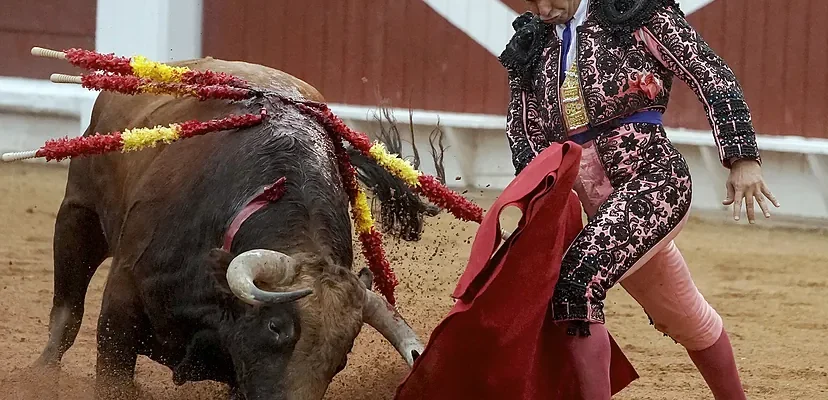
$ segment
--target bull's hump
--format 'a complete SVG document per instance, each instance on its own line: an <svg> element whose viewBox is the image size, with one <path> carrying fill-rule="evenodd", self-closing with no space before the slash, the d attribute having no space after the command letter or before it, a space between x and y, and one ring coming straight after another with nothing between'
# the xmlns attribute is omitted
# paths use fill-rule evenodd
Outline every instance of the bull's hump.
<svg viewBox="0 0 828 400"><path fill-rule="evenodd" d="M169 65L182 66L201 71L208 70L230 74L250 82L255 87L266 90L272 91L280 95L291 98L301 98L314 101L325 102L324 97L311 85L296 77L285 72L269 67L242 61L230 61L208 57L204 58L174 62L170 62Z"/></svg>

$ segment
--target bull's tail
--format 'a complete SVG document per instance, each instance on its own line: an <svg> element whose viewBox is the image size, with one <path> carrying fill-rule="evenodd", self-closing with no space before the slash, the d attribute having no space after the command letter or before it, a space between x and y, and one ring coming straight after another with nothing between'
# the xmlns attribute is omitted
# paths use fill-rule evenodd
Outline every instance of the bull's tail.
<svg viewBox="0 0 828 400"><path fill-rule="evenodd" d="M435 216L440 212L438 208L425 202L400 179L390 173L372 159L352 148L347 149L354 166L357 170L358 178L374 195L375 200L379 200L380 206L379 221L384 232L398 237L407 241L416 241L420 239L423 227L424 215Z"/></svg>

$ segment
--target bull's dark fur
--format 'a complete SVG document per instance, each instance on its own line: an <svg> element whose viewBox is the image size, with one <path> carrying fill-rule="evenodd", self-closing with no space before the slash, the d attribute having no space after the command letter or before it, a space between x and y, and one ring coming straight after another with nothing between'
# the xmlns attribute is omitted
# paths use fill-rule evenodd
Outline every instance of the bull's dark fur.
<svg viewBox="0 0 828 400"><path fill-rule="evenodd" d="M416 241L420 239L423 227L423 215L435 216L439 210L435 207L426 203L402 181L391 174L381 166L355 149L348 147L348 152L357 169L359 180L369 189L380 204L379 220L384 231L407 241Z"/></svg>
<svg viewBox="0 0 828 400"><path fill-rule="evenodd" d="M364 289L352 271L353 245L348 203L328 137L322 126L295 108L275 102L268 104L269 119L259 126L213 134L131 154L112 154L73 160L70 166L66 194L57 217L54 242L55 266L55 291L50 323L50 337L38 364L57 364L74 341L83 314L84 296L92 274L106 257L113 257L98 324L97 389L121 399L132 381L136 355L143 354L173 370L175 382L209 379L225 382L249 398L285 399L289 390L296 399L319 399L332 378L344 365L345 357L361 327ZM219 118L229 113L258 112L259 104L229 105L225 102L140 96L128 97L104 93L98 98L87 135L138 126L165 125L183 120ZM313 288L314 294L294 304L248 306L230 292L224 273L233 256L252 249L273 249L299 259L300 271L293 285ZM402 221L400 232L409 239L421 228L422 203L399 181L377 171L374 162L354 157L365 184L375 190L391 220ZM319 97L311 87L284 74L263 67L209 60L191 62L190 66L237 73L292 96ZM286 195L251 216L236 234L230 253L217 250L232 219L257 191L285 176Z"/></svg>

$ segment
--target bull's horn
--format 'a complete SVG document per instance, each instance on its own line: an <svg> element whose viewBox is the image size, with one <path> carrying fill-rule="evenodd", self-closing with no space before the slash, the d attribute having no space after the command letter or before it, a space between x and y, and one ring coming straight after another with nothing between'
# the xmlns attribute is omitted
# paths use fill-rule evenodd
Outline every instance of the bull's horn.
<svg viewBox="0 0 828 400"><path fill-rule="evenodd" d="M417 335L414 331L397 311L383 298L370 290L366 290L366 295L365 304L363 310L363 321L371 326L384 336L397 350L402 356L410 368L416 359L423 351L424 347L421 343Z"/></svg>
<svg viewBox="0 0 828 400"><path fill-rule="evenodd" d="M296 260L289 256L279 252L260 249L245 252L235 257L229 265L226 274L226 278L230 288L235 295L243 301L252 305L257 305L263 303L270 303L275 304L292 302L302 298L312 293L312 289L305 289L287 292L271 292L260 289L255 285L254 281L258 280L277 285L285 285L291 283L296 273Z"/></svg>

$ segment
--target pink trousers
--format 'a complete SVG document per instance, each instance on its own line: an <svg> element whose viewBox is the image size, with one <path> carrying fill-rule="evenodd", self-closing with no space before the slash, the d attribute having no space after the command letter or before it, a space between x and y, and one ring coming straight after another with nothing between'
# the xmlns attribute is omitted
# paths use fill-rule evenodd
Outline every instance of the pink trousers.
<svg viewBox="0 0 828 400"><path fill-rule="evenodd" d="M722 318L709 304L695 286L685 260L673 241L683 226L687 218L686 213L677 225L653 245L630 266L617 281L643 308L653 322L656 329L672 338L690 351L704 350L718 341L723 328ZM578 195L589 218L593 219L600 207L613 193L614 189L598 150L592 142L584 146L579 176L574 188Z"/></svg>

